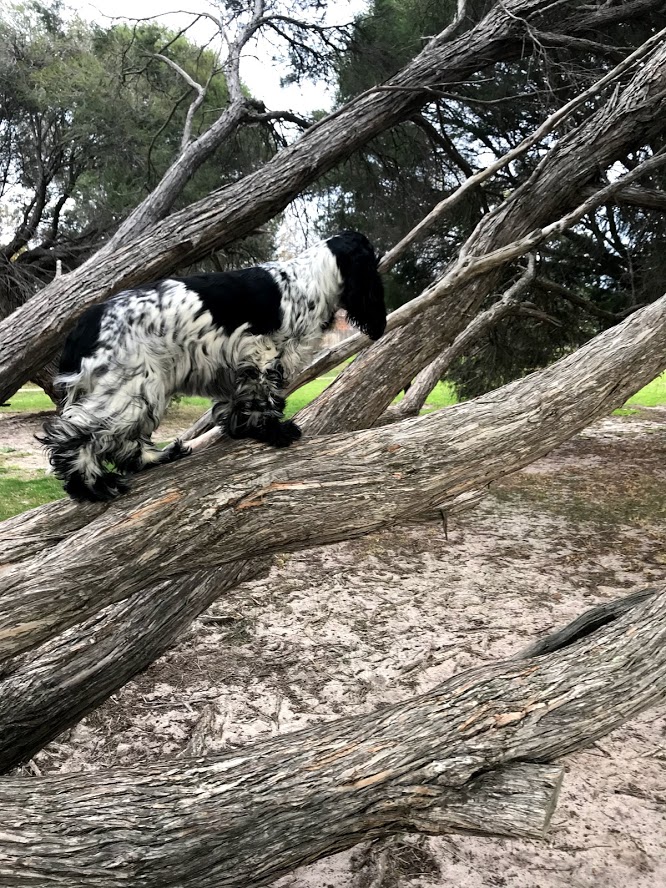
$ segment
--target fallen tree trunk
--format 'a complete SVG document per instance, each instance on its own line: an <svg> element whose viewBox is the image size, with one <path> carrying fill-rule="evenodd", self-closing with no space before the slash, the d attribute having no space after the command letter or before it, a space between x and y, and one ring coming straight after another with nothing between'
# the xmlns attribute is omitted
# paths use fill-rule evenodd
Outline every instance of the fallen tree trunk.
<svg viewBox="0 0 666 888"><path fill-rule="evenodd" d="M167 645L215 596L215 581L223 595L227 575L248 578L260 567L246 556L247 551L267 553L357 536L487 487L491 481L532 461L617 405L666 366L666 296L551 367L479 399L422 418L371 431L304 442L283 453L251 444L235 446L231 473L227 446L201 454L138 481L136 491L113 505L78 506L69 502L51 504L0 524L4 571L0 579L2 614L0 642L6 660L0 671L0 768L25 759L152 661L168 623ZM210 583L207 593L181 608L198 583Z"/></svg>
<svg viewBox="0 0 666 888"><path fill-rule="evenodd" d="M666 364L666 296L547 369L480 398L436 414L371 431L307 441L285 453L247 443L237 449L232 466L207 452L159 472L51 549L11 568L0 580L0 659L29 649L102 608L160 580L242 559L253 550L268 554L351 538L389 525L513 471L545 453L655 377ZM321 509L321 494L326 494L327 509Z"/></svg>
<svg viewBox="0 0 666 888"><path fill-rule="evenodd" d="M0 402L7 399L49 359L76 318L87 306L100 302L119 289L162 277L185 263L191 263L245 235L280 212L304 188L381 132L405 119L431 99L431 89L464 80L478 72L480 58L484 67L521 56L531 28L554 31L563 20L561 7L554 13L550 0L510 0L492 7L483 20L461 37L446 43L434 38L412 62L381 88L368 91L313 127L256 172L173 215L112 251L105 247L75 271L56 280L0 324ZM606 4L592 10L580 0L567 0L566 30L569 35L589 33L659 7L659 0L638 0L613 7Z"/></svg>
<svg viewBox="0 0 666 888"><path fill-rule="evenodd" d="M6 778L0 782L0 878L7 887L51 884L77 888L210 888L251 888L266 884L304 864L352 846L363 839L407 830L436 833L459 831L520 835L540 833L548 822L556 800L561 771L541 764L587 745L666 696L666 589L660 589L597 631L538 658L518 658L464 672L423 695L364 716L350 717L236 750L221 757L167 760L148 767L42 779ZM594 614L589 614L587 624L596 625Z"/></svg>

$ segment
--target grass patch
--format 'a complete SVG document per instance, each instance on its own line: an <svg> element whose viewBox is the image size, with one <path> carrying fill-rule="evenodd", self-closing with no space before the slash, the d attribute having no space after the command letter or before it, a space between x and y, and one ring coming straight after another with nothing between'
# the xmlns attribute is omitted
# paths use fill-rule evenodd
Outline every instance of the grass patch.
<svg viewBox="0 0 666 888"><path fill-rule="evenodd" d="M40 389L31 387L21 389L9 399L8 406L0 407L0 414L4 413L21 412L32 413L46 411L54 409L54 405L50 398Z"/></svg>
<svg viewBox="0 0 666 888"><path fill-rule="evenodd" d="M64 497L62 486L59 481L51 476L46 476L43 470L28 472L12 466L0 466L0 521L4 520L38 506Z"/></svg>
<svg viewBox="0 0 666 888"><path fill-rule="evenodd" d="M626 401L626 405L634 405L646 407L652 407L666 405L666 371Z"/></svg>

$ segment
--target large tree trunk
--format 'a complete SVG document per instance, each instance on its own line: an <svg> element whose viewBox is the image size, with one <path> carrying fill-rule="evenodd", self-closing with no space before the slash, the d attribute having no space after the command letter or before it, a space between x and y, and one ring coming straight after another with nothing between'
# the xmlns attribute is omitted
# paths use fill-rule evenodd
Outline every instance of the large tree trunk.
<svg viewBox="0 0 666 888"><path fill-rule="evenodd" d="M640 0L615 6L602 5L592 10L581 0L571 0L554 10L549 0L510 0L492 8L479 24L455 41L441 42L435 37L417 58L386 84L364 94L307 131L301 138L252 175L167 218L117 250L103 249L77 270L51 284L0 325L0 402L8 397L50 358L78 315L88 306L103 300L117 290L161 277L183 264L190 263L247 234L282 210L304 188L382 131L405 119L430 99L429 88L441 88L469 77L483 67L520 57L532 28L554 31L566 20L566 33L584 35L660 6L658 0ZM639 126L637 137L646 129Z"/></svg>
<svg viewBox="0 0 666 888"><path fill-rule="evenodd" d="M363 839L406 830L435 833L461 831L515 835L542 834L552 813L561 777L560 769L542 764L585 746L666 696L666 588L633 599L618 619L592 612L572 631L561 633L515 659L463 672L423 695L363 716L350 717L240 749L220 757L166 761L147 767L42 779L6 778L0 783L0 877L7 888L50 884L70 888L249 888L264 885L306 863L351 846Z"/></svg>
<svg viewBox="0 0 666 888"><path fill-rule="evenodd" d="M283 453L249 443L220 448L138 479L135 491L111 506L54 503L1 524L4 573L1 577L0 650L6 661L0 692L0 761L6 768L29 755L151 661L166 621L171 638L212 600L210 587L198 598L197 586L235 572L251 577L250 551L268 554L361 535L446 503L534 460L616 406L666 367L666 296L551 367L483 397L437 414L370 431L305 441ZM187 592L191 603L178 610Z"/></svg>

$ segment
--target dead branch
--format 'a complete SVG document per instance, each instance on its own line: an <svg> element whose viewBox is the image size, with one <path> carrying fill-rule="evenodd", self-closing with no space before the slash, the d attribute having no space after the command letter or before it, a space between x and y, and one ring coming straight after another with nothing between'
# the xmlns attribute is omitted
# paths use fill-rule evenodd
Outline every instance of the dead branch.
<svg viewBox="0 0 666 888"><path fill-rule="evenodd" d="M192 128L194 116L205 100L207 90L213 75L209 78L208 82L205 86L200 84L196 81L180 66L174 61L168 57L160 53L156 53L153 57L161 60L178 73L185 81L197 94L196 98L192 101L188 109L181 139L181 144L180 149L182 153L191 142Z"/></svg>

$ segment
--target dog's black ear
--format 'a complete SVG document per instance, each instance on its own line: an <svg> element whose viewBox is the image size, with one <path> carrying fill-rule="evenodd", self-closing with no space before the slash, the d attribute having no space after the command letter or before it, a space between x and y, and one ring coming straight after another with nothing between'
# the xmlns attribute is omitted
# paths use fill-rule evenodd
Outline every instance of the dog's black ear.
<svg viewBox="0 0 666 888"><path fill-rule="evenodd" d="M379 339L384 332L386 325L386 311L383 284L377 269L378 259L371 243L364 235L353 231L345 231L327 240L327 245L335 257L344 283L344 288L341 298L341 305L345 308L349 321L374 340Z"/></svg>

